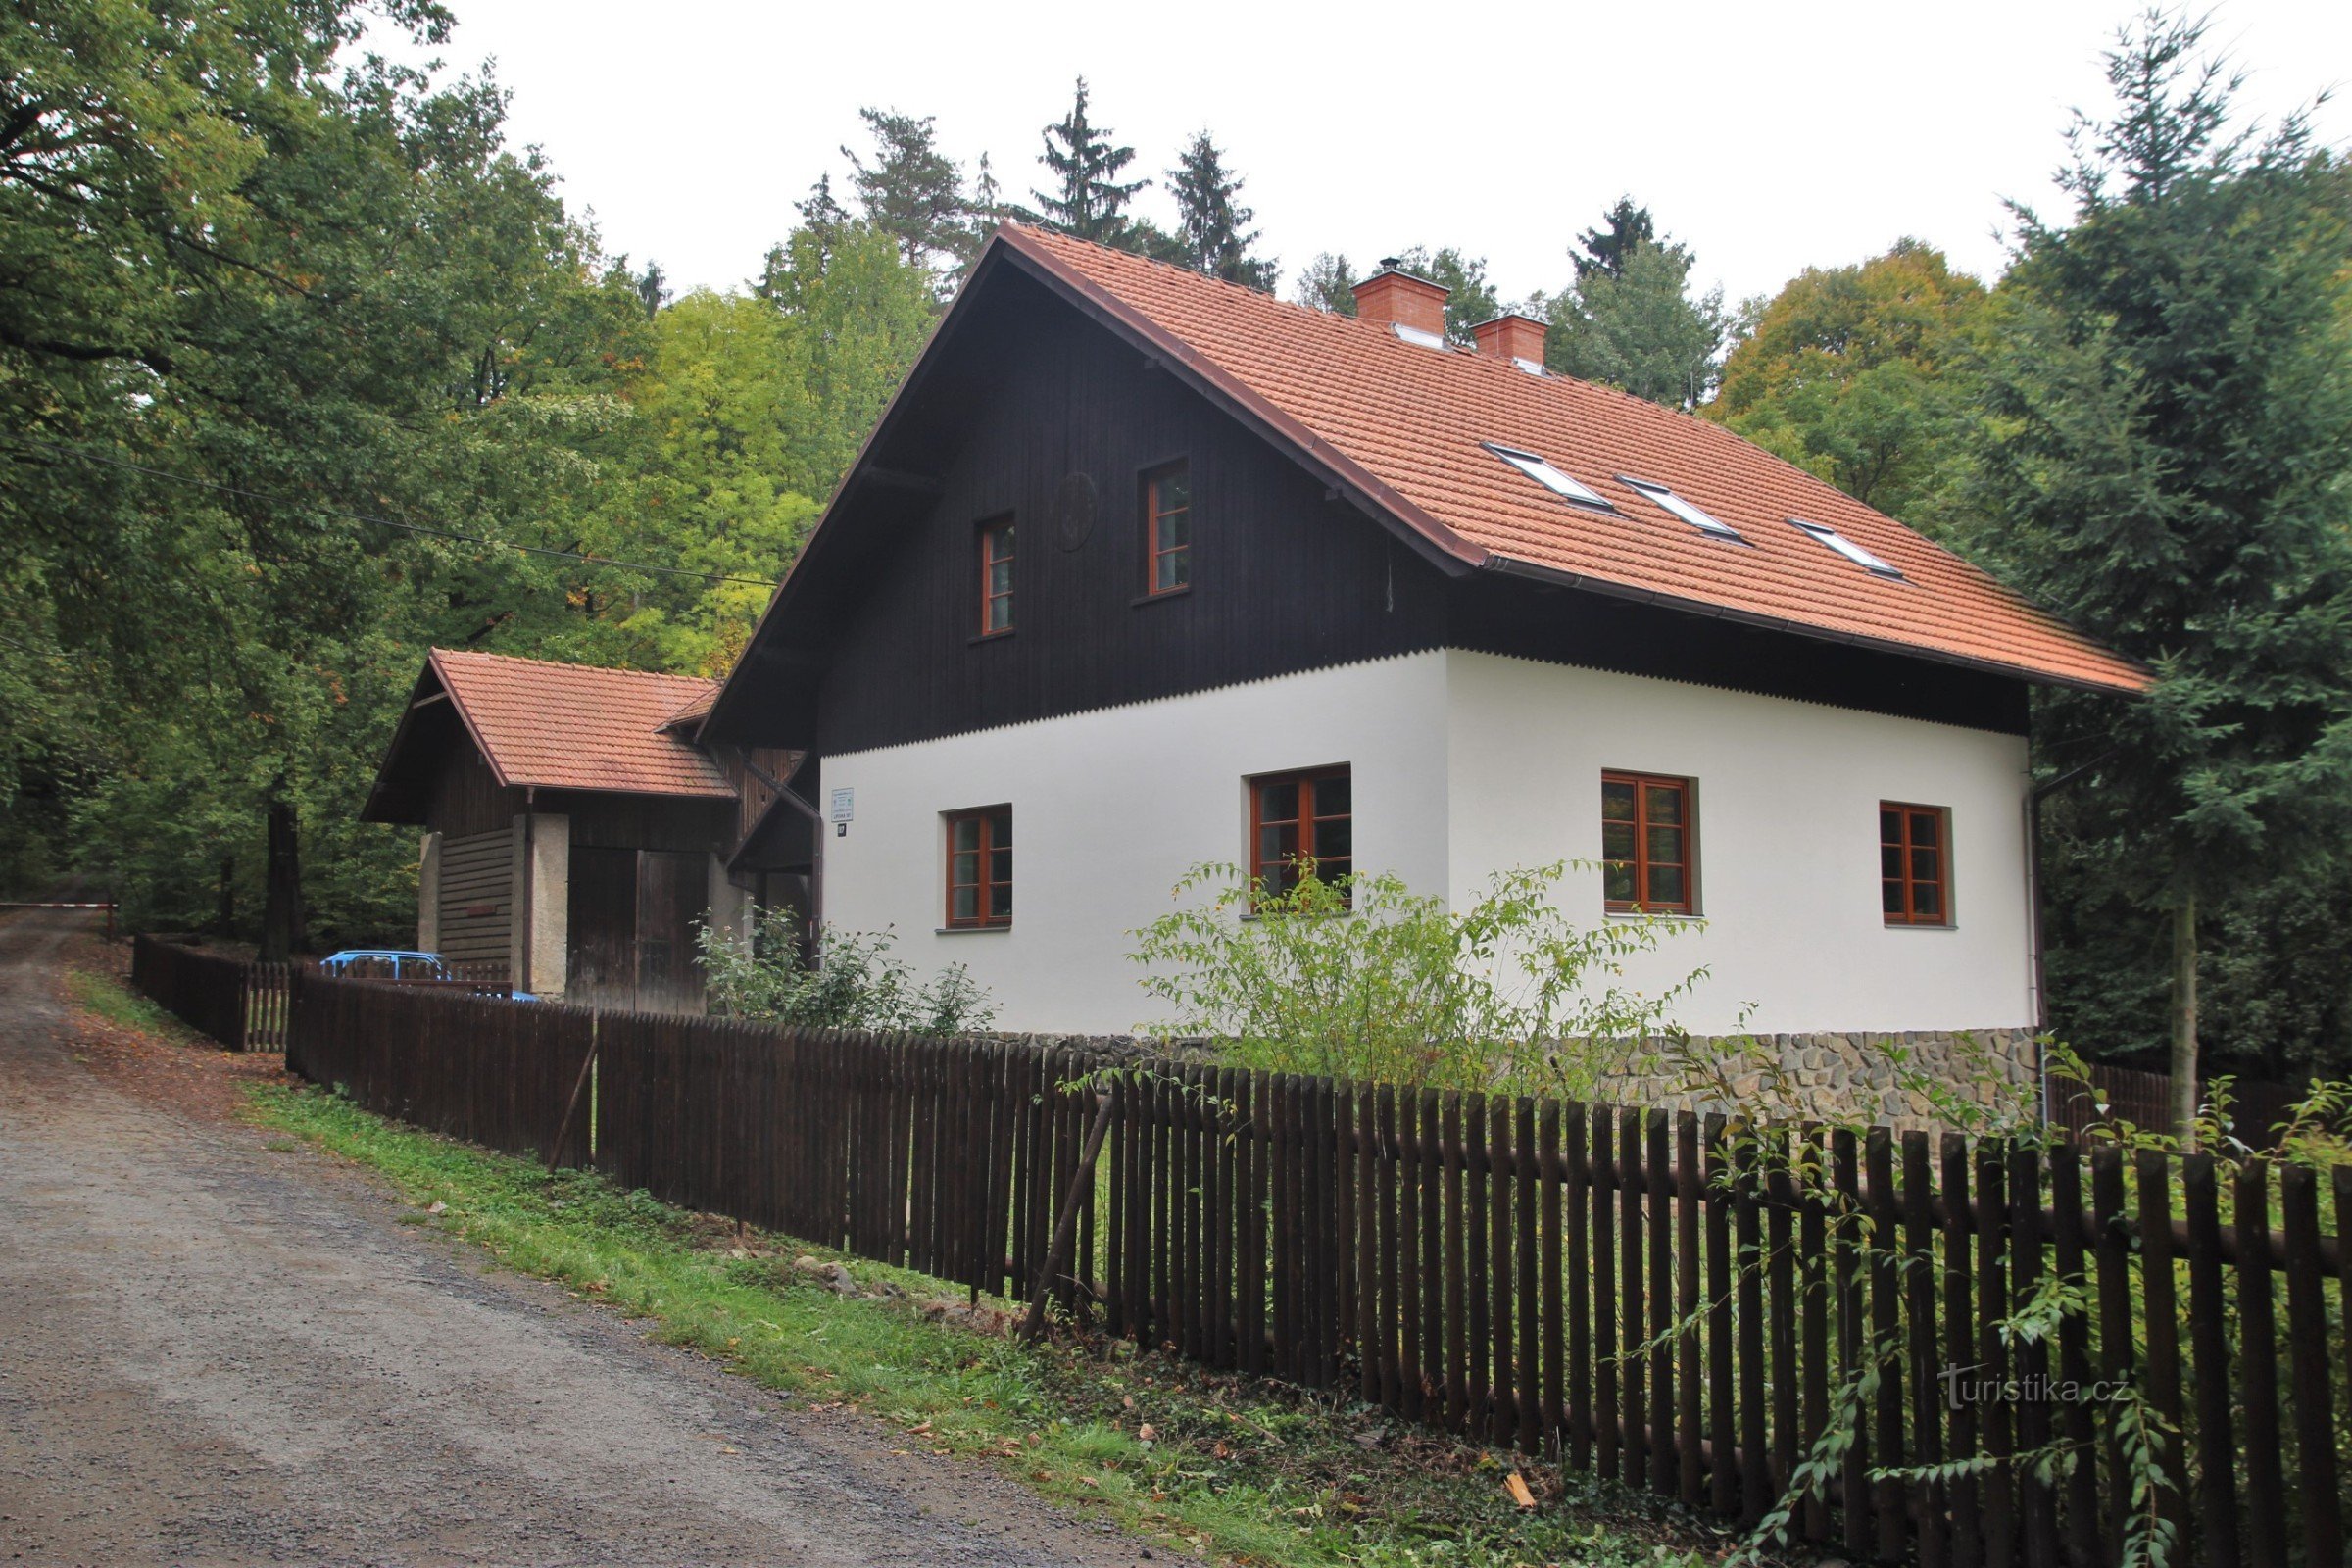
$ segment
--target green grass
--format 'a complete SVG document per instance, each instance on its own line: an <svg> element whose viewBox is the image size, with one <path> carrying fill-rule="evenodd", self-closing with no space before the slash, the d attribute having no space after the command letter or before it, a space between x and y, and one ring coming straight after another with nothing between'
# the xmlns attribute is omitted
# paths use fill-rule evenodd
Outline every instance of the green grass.
<svg viewBox="0 0 2352 1568"><path fill-rule="evenodd" d="M109 1021L177 1043L201 1045L218 1050L219 1045L186 1026L155 1003L104 975L81 969L71 969L67 975L68 994L75 1004Z"/></svg>
<svg viewBox="0 0 2352 1568"><path fill-rule="evenodd" d="M1219 1375L1094 1337L1030 1348L927 1316L924 1307L964 1298L953 1286L685 1212L582 1172L560 1172L406 1128L316 1089L259 1086L253 1092L256 1120L383 1173L414 1207L404 1219L444 1229L503 1262L651 1324L656 1339L704 1351L767 1387L795 1392L806 1403L863 1411L901 1428L908 1446L995 1465L1064 1505L1165 1544L1263 1564L1618 1565L1700 1562L1721 1554L1726 1539L1678 1511L1622 1489L1529 1474L1546 1501L1532 1514L1514 1508L1504 1491L1507 1460L1397 1425L1370 1408ZM792 1265L808 1253L849 1267L869 1294L849 1299Z"/></svg>

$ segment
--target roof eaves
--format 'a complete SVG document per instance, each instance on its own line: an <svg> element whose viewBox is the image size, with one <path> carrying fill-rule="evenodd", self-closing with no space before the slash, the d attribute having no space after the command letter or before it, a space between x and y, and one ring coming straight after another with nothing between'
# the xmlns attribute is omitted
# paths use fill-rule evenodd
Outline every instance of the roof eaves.
<svg viewBox="0 0 2352 1568"><path fill-rule="evenodd" d="M1837 630L1814 623L1743 611L1711 601L1689 598L1497 555L1490 560L1489 570L1572 589L1802 637L1926 661L2034 683L2114 696L2137 697L2142 688L2065 675L2054 671L1964 654L1928 645Z"/></svg>
<svg viewBox="0 0 2352 1568"><path fill-rule="evenodd" d="M1170 331L1106 289L1064 267L1052 253L1034 245L1018 225L1007 225L999 231L1000 242L1034 275L1058 289L1090 314L1151 349L1205 392L1302 456L1336 487L1352 493L1367 509L1385 512L1425 543L1455 571L1489 566L1493 554L1446 525L1339 449Z"/></svg>

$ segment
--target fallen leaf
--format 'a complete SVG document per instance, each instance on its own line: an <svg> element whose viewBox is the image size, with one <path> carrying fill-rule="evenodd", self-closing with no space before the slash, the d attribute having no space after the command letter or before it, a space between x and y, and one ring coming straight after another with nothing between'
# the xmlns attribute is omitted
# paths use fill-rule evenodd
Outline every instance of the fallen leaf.
<svg viewBox="0 0 2352 1568"><path fill-rule="evenodd" d="M1154 1427L1147 1422L1139 1425L1137 1432L1137 1436L1140 1441L1147 1444L1156 1442L1156 1433Z"/></svg>
<svg viewBox="0 0 2352 1568"><path fill-rule="evenodd" d="M1506 1478L1505 1487L1516 1505L1522 1509L1533 1509L1536 1505L1536 1500L1528 1484L1520 1472L1513 1470Z"/></svg>

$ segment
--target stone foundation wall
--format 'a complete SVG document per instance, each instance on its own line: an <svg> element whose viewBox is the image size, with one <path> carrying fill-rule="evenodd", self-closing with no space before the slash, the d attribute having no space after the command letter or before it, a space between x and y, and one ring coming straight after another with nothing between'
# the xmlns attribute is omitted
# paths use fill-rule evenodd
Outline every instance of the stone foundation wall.
<svg viewBox="0 0 2352 1568"><path fill-rule="evenodd" d="M1809 1118L1887 1124L1899 1130L1940 1131L1954 1126L1939 1097L1991 1113L2011 1104L2032 1108L2039 1084L2038 1042L2033 1029L1997 1028L1973 1031L1835 1032L1690 1039L1684 1056L1696 1072L1638 1060L1607 1074L1593 1097L1606 1102L1763 1116L1767 1119ZM1707 1088L1693 1087L1693 1077L1710 1080Z"/></svg>
<svg viewBox="0 0 2352 1568"><path fill-rule="evenodd" d="M1661 1042L1627 1051L1624 1063L1605 1072L1591 1098L1600 1102L1790 1119L1882 1123L1902 1130L1941 1131L1953 1125L1937 1102L1938 1094L1990 1112L2005 1102L2031 1106L2039 1083L2038 1044L2031 1028L1996 1028L1972 1031L1829 1032L1725 1037L1693 1037L1669 1049ZM993 1037L1048 1049L1070 1049L1121 1061L1177 1060L1214 1062L1214 1041L1120 1036L1001 1034Z"/></svg>

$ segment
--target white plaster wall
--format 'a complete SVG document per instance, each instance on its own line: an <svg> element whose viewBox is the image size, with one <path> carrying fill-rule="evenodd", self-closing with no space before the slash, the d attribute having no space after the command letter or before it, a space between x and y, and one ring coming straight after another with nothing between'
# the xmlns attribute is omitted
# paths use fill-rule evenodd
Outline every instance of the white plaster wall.
<svg viewBox="0 0 2352 1568"><path fill-rule="evenodd" d="M2022 808L2027 750L2020 738L1682 684L1458 652L1435 652L826 760L825 786L855 790L856 817L847 836L825 839L823 915L836 926L898 931L898 953L925 972L961 960L996 999L1002 1029L1120 1033L1158 1016L1128 956L1132 932L1170 907L1169 887L1192 862L1244 856L1249 775L1346 762L1352 766L1357 863L1461 902L1497 869L1598 856L1600 771L1618 767L1696 778L1702 917L1631 970L1634 983L1658 989L1704 964L1713 972L1678 1016L1698 1034L1747 1027L1766 1032L1985 1029L2031 1023ZM1952 810L1954 928L1886 928L1879 910L1877 808L1881 799L1942 806ZM1016 916L1009 930L943 933L943 812L1008 802L1014 807ZM1572 878L1563 894L1578 919L1603 919L1597 872Z"/></svg>
<svg viewBox="0 0 2352 1568"><path fill-rule="evenodd" d="M1699 912L1703 919L1628 967L1631 981L1655 991L1704 965L1711 971L1677 1020L1698 1034L1738 1029L1743 1003L1755 1005L1746 1026L1760 1032L1980 1029L2032 1023L2023 803L2029 778L2023 738L1665 681L1454 651L1447 658L1448 896L1458 903L1499 868L1599 856L1599 775L1610 768L1696 779ZM1950 808L1953 927L1888 928L1881 915L1877 808L1884 799ZM1578 916L1603 917L1598 872L1576 876L1567 895Z"/></svg>
<svg viewBox="0 0 2352 1568"><path fill-rule="evenodd" d="M1348 762L1352 768L1355 862L1363 870L1393 870L1418 889L1446 884L1446 655L1432 652L932 741L824 759L826 790L854 789L856 817L847 834L825 839L823 917L857 931L895 927L899 954L926 973L960 960L995 998L1000 1028L1060 1032L1122 1033L1158 1015L1140 984L1128 934L1171 908L1171 885L1194 862L1242 859L1247 832L1245 777ZM1003 803L1014 807L1015 915L1008 930L944 933L944 812Z"/></svg>

